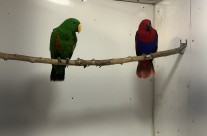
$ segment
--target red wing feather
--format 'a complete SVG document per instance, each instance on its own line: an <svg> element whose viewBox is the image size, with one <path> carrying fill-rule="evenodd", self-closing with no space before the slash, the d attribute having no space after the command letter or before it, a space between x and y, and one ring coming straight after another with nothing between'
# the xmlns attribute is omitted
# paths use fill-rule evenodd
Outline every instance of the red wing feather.
<svg viewBox="0 0 207 136"><path fill-rule="evenodd" d="M55 47L56 51L60 51L60 45L58 36L56 36L55 43Z"/></svg>

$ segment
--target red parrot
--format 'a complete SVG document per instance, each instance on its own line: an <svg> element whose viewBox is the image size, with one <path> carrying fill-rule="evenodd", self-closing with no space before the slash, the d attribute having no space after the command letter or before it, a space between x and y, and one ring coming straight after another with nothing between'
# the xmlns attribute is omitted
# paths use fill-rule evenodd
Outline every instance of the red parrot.
<svg viewBox="0 0 207 136"><path fill-rule="evenodd" d="M151 21L147 19L143 19L140 24L137 33L136 31L135 40L135 44L136 54L138 56L146 54L144 55L146 55L157 52L158 46L158 36L157 32L151 25ZM137 68L137 69L136 73L139 78L143 78L145 79L151 76L154 76L155 74L155 72L154 67L152 61L154 60L145 60L143 61L139 61Z"/></svg>

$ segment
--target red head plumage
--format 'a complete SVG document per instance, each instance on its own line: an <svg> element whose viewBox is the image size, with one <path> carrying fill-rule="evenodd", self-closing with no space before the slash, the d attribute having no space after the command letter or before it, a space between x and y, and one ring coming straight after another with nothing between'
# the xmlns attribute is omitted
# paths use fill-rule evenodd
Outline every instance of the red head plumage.
<svg viewBox="0 0 207 136"><path fill-rule="evenodd" d="M151 21L149 19L146 19L142 20L139 26L138 31L138 36L137 38L143 42L151 42L155 40L156 36L156 31L151 25Z"/></svg>

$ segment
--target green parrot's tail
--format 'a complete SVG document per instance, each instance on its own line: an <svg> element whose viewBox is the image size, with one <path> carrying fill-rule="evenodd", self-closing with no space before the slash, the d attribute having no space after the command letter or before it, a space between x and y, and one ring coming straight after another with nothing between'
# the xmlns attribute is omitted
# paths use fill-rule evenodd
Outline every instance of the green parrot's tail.
<svg viewBox="0 0 207 136"><path fill-rule="evenodd" d="M51 81L64 81L65 75L65 67L67 66L59 66L53 65L52 68L50 78Z"/></svg>

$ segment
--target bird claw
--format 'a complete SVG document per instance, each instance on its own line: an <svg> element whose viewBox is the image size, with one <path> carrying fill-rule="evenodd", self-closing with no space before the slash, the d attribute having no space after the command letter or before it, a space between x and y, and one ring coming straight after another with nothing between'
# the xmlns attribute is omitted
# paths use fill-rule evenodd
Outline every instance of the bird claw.
<svg viewBox="0 0 207 136"><path fill-rule="evenodd" d="M69 60L71 59L67 58L66 59L67 68L69 64Z"/></svg>
<svg viewBox="0 0 207 136"><path fill-rule="evenodd" d="M57 57L58 63L61 63L61 58L59 57Z"/></svg>
<svg viewBox="0 0 207 136"><path fill-rule="evenodd" d="M143 54L144 58L145 60L147 56L146 54Z"/></svg>

